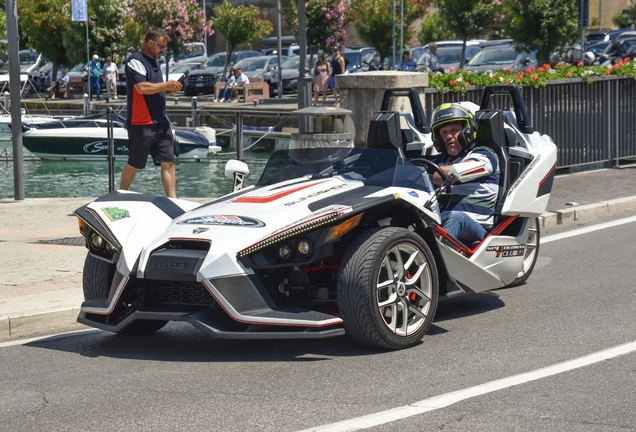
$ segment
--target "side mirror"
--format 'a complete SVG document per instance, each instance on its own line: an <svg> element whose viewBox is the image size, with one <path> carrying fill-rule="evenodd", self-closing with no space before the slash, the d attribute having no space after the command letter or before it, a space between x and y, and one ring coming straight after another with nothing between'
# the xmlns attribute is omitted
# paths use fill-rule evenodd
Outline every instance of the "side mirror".
<svg viewBox="0 0 636 432"><path fill-rule="evenodd" d="M526 58L523 63L525 65L531 64L533 60L530 58Z"/></svg>
<svg viewBox="0 0 636 432"><path fill-rule="evenodd" d="M225 170L225 175L226 177L234 180L232 192L233 192L243 189L243 180L246 175L249 174L249 168L247 164L239 160L231 159L226 163Z"/></svg>

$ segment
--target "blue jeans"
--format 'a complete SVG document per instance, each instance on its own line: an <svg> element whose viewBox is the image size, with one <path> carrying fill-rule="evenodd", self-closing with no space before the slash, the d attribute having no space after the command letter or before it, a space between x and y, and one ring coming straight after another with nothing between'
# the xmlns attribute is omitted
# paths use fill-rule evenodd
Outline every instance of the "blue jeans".
<svg viewBox="0 0 636 432"><path fill-rule="evenodd" d="M89 80L89 92L90 98L92 101L93 93L93 86L97 87L96 88L96 94L97 98L100 98L100 77L95 77L91 76Z"/></svg>
<svg viewBox="0 0 636 432"><path fill-rule="evenodd" d="M465 213L460 211L451 211L447 213L442 221L442 227L453 237L463 243L470 243L482 240L487 233L486 229L481 225Z"/></svg>

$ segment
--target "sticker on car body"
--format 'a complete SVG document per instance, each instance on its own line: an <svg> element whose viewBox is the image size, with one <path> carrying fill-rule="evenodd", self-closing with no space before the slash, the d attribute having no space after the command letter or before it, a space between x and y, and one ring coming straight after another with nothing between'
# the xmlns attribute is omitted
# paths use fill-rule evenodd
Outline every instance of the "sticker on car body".
<svg viewBox="0 0 636 432"><path fill-rule="evenodd" d="M197 217L178 222L179 225L217 225L230 226L253 227L264 227L265 223L259 220L242 216L230 215L206 215Z"/></svg>

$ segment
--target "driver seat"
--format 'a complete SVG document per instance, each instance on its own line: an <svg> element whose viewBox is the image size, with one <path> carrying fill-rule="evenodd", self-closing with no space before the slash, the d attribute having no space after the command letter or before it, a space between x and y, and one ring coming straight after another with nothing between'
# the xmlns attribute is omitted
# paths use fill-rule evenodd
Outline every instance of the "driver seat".
<svg viewBox="0 0 636 432"><path fill-rule="evenodd" d="M502 111L498 110L480 110L475 113L475 121L477 124L477 132L475 142L476 147L487 147L493 150L497 154L498 158L500 174L499 191L495 211L495 226L497 223L497 215L500 215L510 184L509 174L510 172L510 164L506 141L506 134L504 128L504 115Z"/></svg>
<svg viewBox="0 0 636 432"><path fill-rule="evenodd" d="M368 130L367 143L367 148L390 149L396 151L401 158L405 158L403 147L402 133L399 113L394 111L380 111L372 114Z"/></svg>

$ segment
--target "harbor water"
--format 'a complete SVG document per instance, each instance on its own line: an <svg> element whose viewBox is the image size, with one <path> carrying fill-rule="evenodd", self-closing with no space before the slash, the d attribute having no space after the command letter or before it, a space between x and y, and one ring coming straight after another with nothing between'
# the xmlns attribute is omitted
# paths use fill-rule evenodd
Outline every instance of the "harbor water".
<svg viewBox="0 0 636 432"><path fill-rule="evenodd" d="M26 198L45 198L98 197L109 192L108 162L42 161L24 148L24 181ZM224 170L227 160L236 156L236 153L220 153L197 162L190 160L176 161L177 187L177 196L185 198L215 198L231 192L232 180L225 177ZM0 199L14 199L14 182L12 152L12 141L0 141ZM139 170L131 187L131 191L156 195L164 195L160 177L160 167L155 167L150 158L145 169ZM270 154L258 153L246 153L245 161L250 169L250 173L245 179L245 186L256 184ZM125 162L115 161L115 188L119 187L119 178Z"/></svg>

